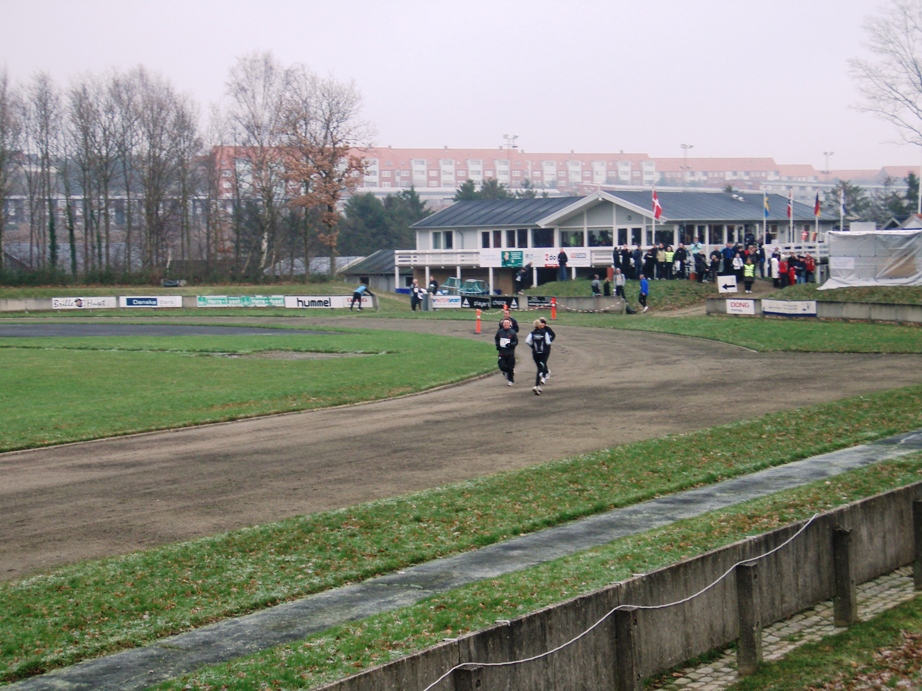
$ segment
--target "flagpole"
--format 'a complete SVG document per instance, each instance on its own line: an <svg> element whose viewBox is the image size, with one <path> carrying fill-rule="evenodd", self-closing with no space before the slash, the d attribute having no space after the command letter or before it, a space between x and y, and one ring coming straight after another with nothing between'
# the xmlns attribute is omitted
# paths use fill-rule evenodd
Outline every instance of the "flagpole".
<svg viewBox="0 0 922 691"><path fill-rule="evenodd" d="M764 245L767 235L767 220L768 204L767 193L763 187L763 225L762 242Z"/></svg>
<svg viewBox="0 0 922 691"><path fill-rule="evenodd" d="M652 235L651 239L654 247L656 246L655 238L656 228L656 206L657 205L653 204L653 210ZM655 186L652 189L652 195L654 199L656 199Z"/></svg>
<svg viewBox="0 0 922 691"><path fill-rule="evenodd" d="M844 224L844 214L845 210L844 201L844 188L840 188L840 232L845 231Z"/></svg>
<svg viewBox="0 0 922 691"><path fill-rule="evenodd" d="M794 222L793 215L794 217L793 198L793 186L789 190L789 204L788 202L789 209L789 243L793 244L795 240L794 239Z"/></svg>
<svg viewBox="0 0 922 691"><path fill-rule="evenodd" d="M814 212L815 216L815 222L814 241L818 241L819 219L821 209L819 197L819 193L817 190L816 195Z"/></svg>

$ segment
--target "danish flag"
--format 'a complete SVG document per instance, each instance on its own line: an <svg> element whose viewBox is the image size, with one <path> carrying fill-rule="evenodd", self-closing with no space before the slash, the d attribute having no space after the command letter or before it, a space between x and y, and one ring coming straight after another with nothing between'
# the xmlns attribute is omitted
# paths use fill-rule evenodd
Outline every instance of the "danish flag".
<svg viewBox="0 0 922 691"><path fill-rule="evenodd" d="M655 220L659 220L663 212L663 210L658 198L655 188L653 188L652 195L652 209Z"/></svg>

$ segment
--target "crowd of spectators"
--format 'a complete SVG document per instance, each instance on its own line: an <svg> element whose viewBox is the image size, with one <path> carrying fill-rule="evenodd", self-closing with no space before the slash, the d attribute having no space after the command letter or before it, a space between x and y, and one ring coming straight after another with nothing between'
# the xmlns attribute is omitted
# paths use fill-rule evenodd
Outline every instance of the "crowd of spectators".
<svg viewBox="0 0 922 691"><path fill-rule="evenodd" d="M698 241L686 247L682 242L675 247L661 243L644 251L635 245L632 249L625 245L613 249L614 270L629 279L637 279L641 273L653 280L680 280L693 278L699 282L716 282L721 275L735 275L739 284L746 284L746 292L750 292L757 273L759 278L771 278L775 287L779 288L798 283L815 282L816 260L808 253L801 255L793 253L782 255L778 248L766 249L764 245L756 242L747 245L728 243L722 248L716 248L708 255Z"/></svg>

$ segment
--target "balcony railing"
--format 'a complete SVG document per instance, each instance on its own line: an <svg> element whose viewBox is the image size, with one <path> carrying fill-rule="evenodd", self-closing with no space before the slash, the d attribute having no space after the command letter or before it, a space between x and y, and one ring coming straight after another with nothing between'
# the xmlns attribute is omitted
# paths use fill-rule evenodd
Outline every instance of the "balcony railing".
<svg viewBox="0 0 922 691"><path fill-rule="evenodd" d="M406 267L429 266L465 266L474 267L480 265L480 250L438 250L416 251L395 251L395 262L397 266Z"/></svg>

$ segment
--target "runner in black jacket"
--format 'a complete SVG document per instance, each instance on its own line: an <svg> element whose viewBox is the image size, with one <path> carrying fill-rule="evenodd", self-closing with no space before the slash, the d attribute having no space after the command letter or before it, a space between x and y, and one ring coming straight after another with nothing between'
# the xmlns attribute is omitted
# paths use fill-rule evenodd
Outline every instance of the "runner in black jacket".
<svg viewBox="0 0 922 691"><path fill-rule="evenodd" d="M511 319L505 318L495 336L495 343L498 353L498 367L503 373L510 387L514 384L515 349L518 344L517 334L512 328Z"/></svg>
<svg viewBox="0 0 922 691"><path fill-rule="evenodd" d="M536 380L533 390L536 395L540 395L542 392L541 385L547 381L547 359L549 354L552 338L545 325L540 319L534 320L534 329L526 338L526 342L531 348L534 361L537 367Z"/></svg>
<svg viewBox="0 0 922 691"><path fill-rule="evenodd" d="M552 328L547 323L546 318L540 316L539 320L543 325L550 337L547 346L547 355L545 358L545 371L544 384L547 384L549 378L551 373L547 365L547 361L551 352L551 343L557 339L556 334Z"/></svg>

